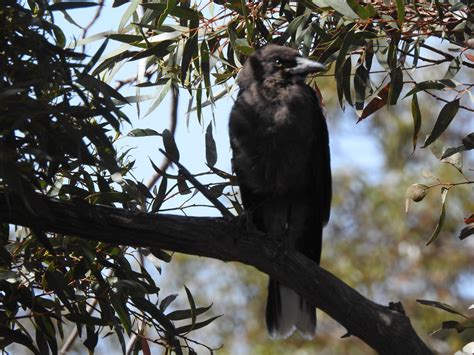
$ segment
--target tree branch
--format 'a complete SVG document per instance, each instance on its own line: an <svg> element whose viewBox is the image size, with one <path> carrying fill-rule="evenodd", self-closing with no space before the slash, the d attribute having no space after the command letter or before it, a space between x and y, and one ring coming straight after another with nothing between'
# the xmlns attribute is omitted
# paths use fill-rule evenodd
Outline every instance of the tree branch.
<svg viewBox="0 0 474 355"><path fill-rule="evenodd" d="M428 354L432 353L417 335L411 325L400 304L392 304L388 307L377 304L365 298L359 293L303 255L289 250L282 255L276 242L260 233L244 230L238 220L228 221L222 218L200 217L188 217L172 215L156 215L127 211L121 209L91 205L84 203L63 202L40 196L42 208L34 216L26 209L22 198L15 195L0 192L0 222L40 228L45 231L77 236L86 239L140 247L152 247L228 261L235 261L253 266L292 288L347 329L348 333L358 337L381 354Z"/></svg>

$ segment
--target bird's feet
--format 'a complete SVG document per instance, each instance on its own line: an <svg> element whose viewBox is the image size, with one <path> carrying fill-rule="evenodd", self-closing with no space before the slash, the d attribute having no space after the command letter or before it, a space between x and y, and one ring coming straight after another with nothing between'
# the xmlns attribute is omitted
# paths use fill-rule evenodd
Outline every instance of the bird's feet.
<svg viewBox="0 0 474 355"><path fill-rule="evenodd" d="M257 228L253 222L253 215L252 211L245 211L231 221L234 223L236 229L240 230L242 233L249 234L259 234L263 237L265 237L265 234L259 230ZM235 238L234 243L237 243L237 238Z"/></svg>

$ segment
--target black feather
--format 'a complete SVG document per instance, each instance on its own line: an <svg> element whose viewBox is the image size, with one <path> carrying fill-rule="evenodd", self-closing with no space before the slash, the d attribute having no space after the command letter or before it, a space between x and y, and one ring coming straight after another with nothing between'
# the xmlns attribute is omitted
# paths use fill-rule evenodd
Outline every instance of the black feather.
<svg viewBox="0 0 474 355"><path fill-rule="evenodd" d="M306 74L323 69L322 65L302 59L296 50L285 47L269 45L251 54L237 78L240 90L230 116L229 129L233 154L232 165L237 176L245 209L251 212L253 222L258 229L281 241L284 247L298 250L316 262L320 263L322 240L322 228L329 221L331 198L331 176L328 131L320 103L315 93L304 81ZM305 319L293 318L285 299L293 297L290 290L270 278L266 316L267 326L271 335L277 337L289 335L296 328L306 337L313 336L316 324L315 309L297 294L299 312L306 314Z"/></svg>

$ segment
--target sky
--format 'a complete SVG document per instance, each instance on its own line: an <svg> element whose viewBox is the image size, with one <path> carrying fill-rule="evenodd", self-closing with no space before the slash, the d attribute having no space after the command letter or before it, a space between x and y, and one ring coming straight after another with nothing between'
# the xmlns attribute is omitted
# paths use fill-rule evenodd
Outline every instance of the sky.
<svg viewBox="0 0 474 355"><path fill-rule="evenodd" d="M213 121L213 129L218 155L217 168L230 172L231 151L228 136L228 117L238 89L234 87L233 94L217 101L215 106L203 109L203 124L198 122L195 112L191 112L188 123L185 117L189 116L187 110L190 97L186 90L180 89L177 130L175 137L180 153L180 162L193 173L200 173L208 170L205 164L204 132L209 122ZM373 179L380 175L383 164L383 157L379 154L375 141L370 139L364 124L355 125L356 118L355 113L348 112L344 113L338 109L326 112L330 135L332 167L334 171L340 169L347 170L356 169L372 173L367 175ZM130 154L136 162L133 173L136 178L146 183L154 173L149 158L159 167L163 158L158 149L163 147L160 136L150 137L122 137L116 144L118 150L132 148ZM132 121L133 128L151 128L160 132L169 126L170 118L170 93L155 111L143 118L152 100L140 104L140 118L136 104L126 106L122 109ZM87 37L109 31L116 31L128 4L115 8L110 8L112 1L106 1L102 14L88 33ZM80 36L81 32L78 28L73 26L58 12L55 20L72 43ZM70 12L76 22L80 24L88 23L95 8L70 10ZM190 215L219 215L215 209L200 207L185 211ZM136 61L125 66L117 77L126 78L133 76L137 70ZM87 44L86 53L93 54L101 41ZM119 47L120 43L111 41L104 55ZM206 199L196 195L194 203L199 205L206 204ZM122 94L126 95L135 95L135 88L128 87ZM141 94L156 94L161 88L149 90L142 90ZM164 209L176 206L177 200L171 204L163 204ZM209 182L205 177L199 180L204 183ZM125 127L124 132L132 129L132 127ZM217 88L214 93L221 91Z"/></svg>

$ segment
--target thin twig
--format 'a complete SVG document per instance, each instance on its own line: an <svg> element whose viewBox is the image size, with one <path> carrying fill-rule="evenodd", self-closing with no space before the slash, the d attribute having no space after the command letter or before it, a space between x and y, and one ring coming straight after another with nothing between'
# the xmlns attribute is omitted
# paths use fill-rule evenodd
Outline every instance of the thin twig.
<svg viewBox="0 0 474 355"><path fill-rule="evenodd" d="M177 113L178 107L179 91L177 85L173 84L171 89L172 93L171 116L170 131L173 137L174 137L176 131L177 121ZM147 184L147 187L150 191L160 178L162 174L156 172ZM166 172L167 168L170 166L171 162L167 156L166 159L162 164L160 168L159 167L160 171Z"/></svg>
<svg viewBox="0 0 474 355"><path fill-rule="evenodd" d="M166 152L162 149L158 149L168 160L172 162L178 167L181 174L205 197L220 211L224 218L230 220L235 217L219 200L210 193L208 189L195 178L183 165L174 159Z"/></svg>

